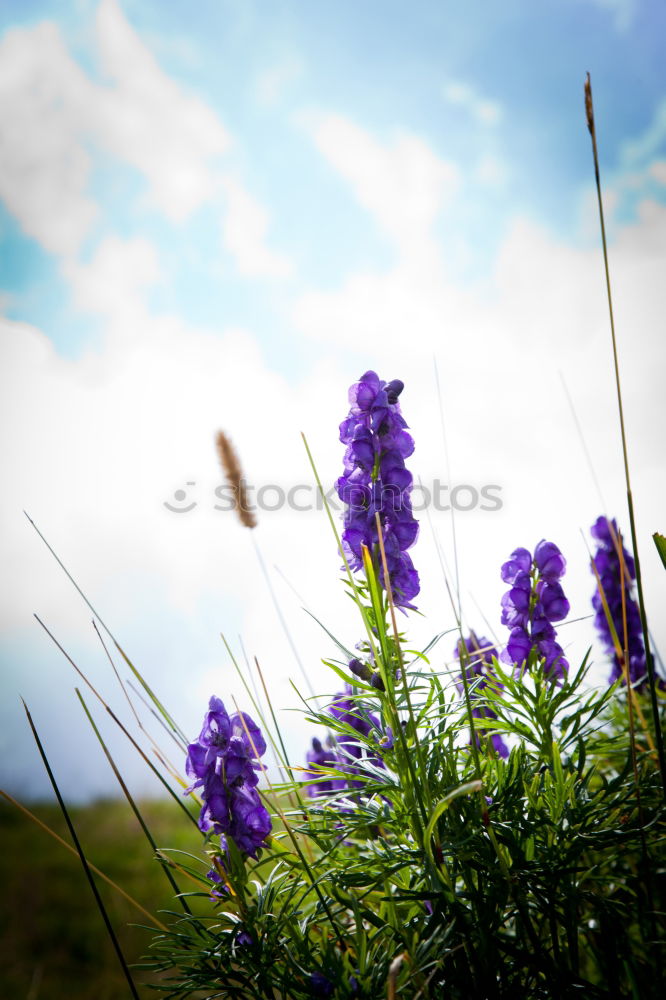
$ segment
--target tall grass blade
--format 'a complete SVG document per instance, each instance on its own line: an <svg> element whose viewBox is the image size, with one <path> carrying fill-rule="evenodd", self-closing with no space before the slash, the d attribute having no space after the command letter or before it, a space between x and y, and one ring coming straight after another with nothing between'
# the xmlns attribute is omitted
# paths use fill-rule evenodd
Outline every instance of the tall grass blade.
<svg viewBox="0 0 666 1000"><path fill-rule="evenodd" d="M145 762L188 818L198 829L197 820L189 811L178 795L174 791L163 776L150 760L143 750L89 680L38 616L34 616L43 629L100 702L116 724L122 731L140 755Z"/></svg>
<svg viewBox="0 0 666 1000"><path fill-rule="evenodd" d="M560 378L570 409L576 430L583 453L600 502L602 512L608 510L604 497L585 438L574 404L573 400L563 374L560 370Z"/></svg>
<svg viewBox="0 0 666 1000"><path fill-rule="evenodd" d="M253 533L252 539L256 555L279 622L287 640L290 648L300 670L302 676L311 694L314 698L315 693L310 679L299 654L276 595L262 554L255 537Z"/></svg>
<svg viewBox="0 0 666 1000"><path fill-rule="evenodd" d="M181 752L187 752L187 745L183 746L179 739L167 725L157 711L149 703L143 695L133 684L131 680L127 679L126 683L128 688L132 691L133 695L137 698L170 738ZM145 727L140 725L141 730L146 733Z"/></svg>
<svg viewBox="0 0 666 1000"><path fill-rule="evenodd" d="M588 72L585 84L585 105L588 129L591 136L604 265L618 406L629 517L635 566L640 615L645 648L646 662L656 740L663 788L666 797L666 762L659 710L656 691L656 677L650 644L643 590L632 493L631 489L628 457L614 317L600 176L596 132L590 76Z"/></svg>
<svg viewBox="0 0 666 1000"><path fill-rule="evenodd" d="M297 854L330 924L341 948L346 951L345 937L343 933L335 920L307 859L304 855L297 838L279 803L279 798L275 792L266 768L261 761L251 734L234 698L234 704L254 754L259 763L272 795L271 799L267 803L269 807L275 810L279 816L286 832L290 839Z"/></svg>
<svg viewBox="0 0 666 1000"><path fill-rule="evenodd" d="M427 773L426 763L418 734L404 661L397 623L392 589L386 556L381 522L379 512L376 512L375 517L380 552L395 644L398 657L401 677L411 725L411 729L416 749L419 766L422 781L417 781L413 771L413 767L410 753L406 750L406 759L411 771L414 790L417 794L417 800L423 816L424 825L428 823L427 812L430 808L430 797L428 783L424 779ZM398 731L402 729L398 721ZM426 797L425 803L422 796ZM387 669L391 664L387 663Z"/></svg>
<svg viewBox="0 0 666 1000"><path fill-rule="evenodd" d="M186 913L191 914L191 910L186 900L182 896L179 888L170 870L169 861L161 854L153 837L108 748L79 689L75 688L76 694L85 712L89 722L100 744L126 799L154 853L161 866L170 885Z"/></svg>
<svg viewBox="0 0 666 1000"><path fill-rule="evenodd" d="M151 690L139 672L134 666L122 649L109 628L75 580L55 551L30 516L24 511L26 517L40 538L72 584L94 616L103 627L130 668L155 704L170 724L186 743L186 737Z"/></svg>
<svg viewBox="0 0 666 1000"><path fill-rule="evenodd" d="M150 733L146 730L137 712L117 669L101 634L93 619L93 626L104 651L131 710L138 727L152 745L159 758L165 762L173 775L175 769ZM157 721L161 724L165 731L175 742L179 750L184 754L188 745L179 743L176 736L156 711L147 704L140 694L134 688L133 690L146 706ZM127 686L131 686L129 681Z"/></svg>
<svg viewBox="0 0 666 1000"><path fill-rule="evenodd" d="M23 702L24 707L35 741L74 844L97 905L103 920L132 995L136 1000L140 999L123 953L94 879L93 875L81 846L73 824L61 794L43 746L27 705Z"/></svg>
<svg viewBox="0 0 666 1000"><path fill-rule="evenodd" d="M444 409L437 362L437 358L434 358L434 369L437 392L443 443L446 467L447 478L451 483L451 468L450 459L444 414ZM454 504L451 504L451 527L454 561L455 581L458 612L458 617L462 618L461 592L460 583L457 540Z"/></svg>

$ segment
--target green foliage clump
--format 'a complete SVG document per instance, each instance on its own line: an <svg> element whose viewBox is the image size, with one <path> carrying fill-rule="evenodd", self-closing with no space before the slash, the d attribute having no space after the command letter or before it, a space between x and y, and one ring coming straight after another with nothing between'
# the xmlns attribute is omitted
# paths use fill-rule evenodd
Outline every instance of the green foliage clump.
<svg viewBox="0 0 666 1000"><path fill-rule="evenodd" d="M666 903L663 793L647 698L617 684L599 691L586 684L588 664L556 683L537 660L518 674L493 660L494 681L483 685L435 665L433 653L412 654L396 630L390 600L377 585L376 569L368 559L363 586L350 579L382 686L362 682L339 661L328 665L349 684L352 718L304 704L308 717L329 734L329 743L341 749L336 761L305 775L286 760L280 739L274 736L276 751L293 779L265 793L278 822L268 847L256 862L247 862L233 846L225 856L210 834L206 846L223 884L210 882L201 865L188 868L210 910L205 919L183 917L154 943L148 967L166 977L168 997L271 997L292 1000L320 997L375 1000L386 997L436 998L645 998L661 996L662 917ZM499 733L512 747L507 760L497 755L490 736ZM344 747L353 739L362 752L345 762ZM336 790L310 797L325 782Z"/></svg>

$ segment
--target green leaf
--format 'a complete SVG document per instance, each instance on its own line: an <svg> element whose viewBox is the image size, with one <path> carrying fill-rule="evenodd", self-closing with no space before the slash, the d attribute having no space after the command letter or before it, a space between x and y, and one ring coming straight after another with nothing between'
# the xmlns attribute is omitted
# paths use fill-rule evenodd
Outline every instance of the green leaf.
<svg viewBox="0 0 666 1000"><path fill-rule="evenodd" d="M453 800L460 796L474 793L480 791L483 783L479 780L473 780L459 786L446 795L435 807L428 823L425 833L425 847L434 862L431 845L431 841L437 822L442 814L447 810Z"/></svg>
<svg viewBox="0 0 666 1000"><path fill-rule="evenodd" d="M653 534L653 538L663 564L666 569L666 537L656 532Z"/></svg>

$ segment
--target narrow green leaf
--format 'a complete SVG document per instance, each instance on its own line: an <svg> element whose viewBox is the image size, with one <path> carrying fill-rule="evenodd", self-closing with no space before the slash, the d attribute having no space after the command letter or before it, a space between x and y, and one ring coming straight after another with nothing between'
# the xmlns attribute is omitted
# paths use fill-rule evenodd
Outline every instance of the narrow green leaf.
<svg viewBox="0 0 666 1000"><path fill-rule="evenodd" d="M27 718L35 741L75 847L102 918L117 956L131 993L135 1000L140 999L125 958L94 879L93 875L76 833L72 820L62 797L50 764L27 705L23 702Z"/></svg>
<svg viewBox="0 0 666 1000"><path fill-rule="evenodd" d="M169 862L162 856L152 835L103 738L83 697L80 691L76 688L76 693L91 726L102 748L112 770L141 828L164 872L166 878L185 911L191 915L191 911L172 873L169 868Z"/></svg>
<svg viewBox="0 0 666 1000"><path fill-rule="evenodd" d="M431 843L436 824L441 816L449 807L452 801L461 796L475 793L480 791L482 787L482 780L473 780L459 786L446 795L434 808L426 828L425 835L425 845L431 860L434 860L432 852Z"/></svg>
<svg viewBox="0 0 666 1000"><path fill-rule="evenodd" d="M655 531L653 538L664 567L666 568L666 537L656 532Z"/></svg>

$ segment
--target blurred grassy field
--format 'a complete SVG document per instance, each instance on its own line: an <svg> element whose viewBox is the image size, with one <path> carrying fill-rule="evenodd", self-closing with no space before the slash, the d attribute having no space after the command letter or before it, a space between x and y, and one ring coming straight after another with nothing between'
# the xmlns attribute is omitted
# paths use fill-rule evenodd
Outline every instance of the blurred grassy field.
<svg viewBox="0 0 666 1000"><path fill-rule="evenodd" d="M0 999L26 1000L127 1000L130 993L78 859L10 804L0 804ZM156 914L159 909L177 910L173 893L138 824L125 802L106 801L71 810L73 819L86 856L147 909ZM159 847L180 848L202 857L200 836L174 804L167 801L142 802L141 811ZM148 951L151 933L129 924L148 922L130 903L98 879L100 891L128 962L136 962ZM30 809L69 843L70 839L57 805L31 805ZM152 990L139 986L141 998L160 996ZM180 885L186 892L196 887L191 883Z"/></svg>

